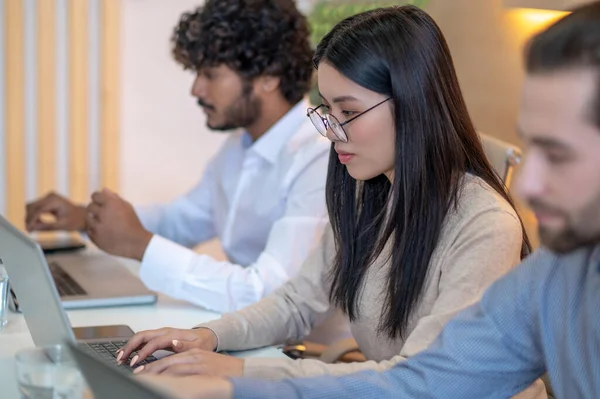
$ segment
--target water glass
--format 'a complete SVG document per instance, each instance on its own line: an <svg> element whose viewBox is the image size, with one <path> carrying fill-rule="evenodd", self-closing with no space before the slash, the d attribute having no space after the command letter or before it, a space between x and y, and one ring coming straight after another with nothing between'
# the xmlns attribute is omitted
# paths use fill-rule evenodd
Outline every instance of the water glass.
<svg viewBox="0 0 600 399"><path fill-rule="evenodd" d="M60 345L46 347L32 348L20 351L15 355L18 382L21 399L82 399L84 391L84 380L71 356L68 347Z"/></svg>
<svg viewBox="0 0 600 399"><path fill-rule="evenodd" d="M7 324L8 308L9 282L8 276L4 267L0 263L0 331Z"/></svg>

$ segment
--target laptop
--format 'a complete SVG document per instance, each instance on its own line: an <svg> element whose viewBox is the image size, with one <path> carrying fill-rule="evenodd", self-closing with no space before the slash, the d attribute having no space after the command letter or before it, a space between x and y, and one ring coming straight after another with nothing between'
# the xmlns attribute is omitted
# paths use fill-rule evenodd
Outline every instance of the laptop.
<svg viewBox="0 0 600 399"><path fill-rule="evenodd" d="M36 346L44 346L60 344L67 342L77 342L88 351L105 360L110 361L116 367L131 371L127 361L120 366L116 365L116 352L125 345L128 339L133 335L133 331L128 326L109 326L87 327L72 329L60 301L58 293L45 258L39 245L30 238L0 218L0 261L7 270L12 288L18 297L21 309L33 340ZM141 365L156 360L154 355L138 364Z"/></svg>
<svg viewBox="0 0 600 399"><path fill-rule="evenodd" d="M157 298L156 294L148 290L143 283L113 258L107 254L86 252L84 253L59 253L46 256L47 268L51 274L65 309L91 308L96 307L151 304L156 302ZM0 215L0 257L11 260L15 265L30 266L25 260L42 252L37 243L19 230ZM24 300L17 295L17 303Z"/></svg>
<svg viewBox="0 0 600 399"><path fill-rule="evenodd" d="M76 345L67 343L77 364L94 396L95 399L166 399L170 396L160 392L155 388L133 378L132 376L106 364Z"/></svg>

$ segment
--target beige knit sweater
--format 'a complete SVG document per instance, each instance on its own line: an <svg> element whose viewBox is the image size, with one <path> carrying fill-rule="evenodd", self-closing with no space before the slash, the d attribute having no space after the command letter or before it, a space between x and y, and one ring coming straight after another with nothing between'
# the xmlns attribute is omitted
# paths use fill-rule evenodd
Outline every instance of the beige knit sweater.
<svg viewBox="0 0 600 399"><path fill-rule="evenodd" d="M519 262L522 242L521 226L515 212L509 204L481 179L468 175L464 179L457 209L447 215L439 241L430 263L430 271L420 303L414 310L407 329L406 340L389 338L377 332L387 285L386 281L390 265L387 261L389 253L385 251L369 269L365 278L359 305L359 318L351 323L351 331L362 352L369 361L362 363L328 364L315 360L269 359L251 358L245 360L244 376L271 379L325 375L340 375L368 369L381 371L425 349L432 343L448 320L461 310L478 301L487 287ZM321 245L305 262L299 274L275 292L257 303L237 312L224 315L222 319L199 325L214 331L218 338L218 350L242 350L277 344L306 336L330 309L326 276L330 269L335 251L332 229L325 230ZM545 398L541 382L530 388L524 398Z"/></svg>

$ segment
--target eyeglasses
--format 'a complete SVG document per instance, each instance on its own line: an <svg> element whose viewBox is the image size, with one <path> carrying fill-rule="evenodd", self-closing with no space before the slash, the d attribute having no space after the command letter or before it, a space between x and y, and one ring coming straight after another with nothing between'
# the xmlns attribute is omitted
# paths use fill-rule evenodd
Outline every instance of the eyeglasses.
<svg viewBox="0 0 600 399"><path fill-rule="evenodd" d="M346 121L342 123L332 114L328 114L324 117L319 114L318 109L326 105L322 104L315 108L308 108L307 115L317 130L322 136L327 137L327 130L331 129L337 139L345 143L348 142L348 137L346 132L344 126L370 111L376 108L382 104L392 99L392 96L380 102Z"/></svg>

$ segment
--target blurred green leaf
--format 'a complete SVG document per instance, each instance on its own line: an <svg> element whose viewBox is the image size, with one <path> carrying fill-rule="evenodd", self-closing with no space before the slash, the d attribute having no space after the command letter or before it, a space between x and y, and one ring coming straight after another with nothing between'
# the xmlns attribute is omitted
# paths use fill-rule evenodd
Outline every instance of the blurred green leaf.
<svg viewBox="0 0 600 399"><path fill-rule="evenodd" d="M385 7L406 4L412 4L418 7L423 8L429 0L407 0L403 1L383 0L321 0L315 4L312 11L308 16L309 23L311 27L311 42L315 47L325 35L338 23L344 19L358 13L381 7Z"/></svg>

